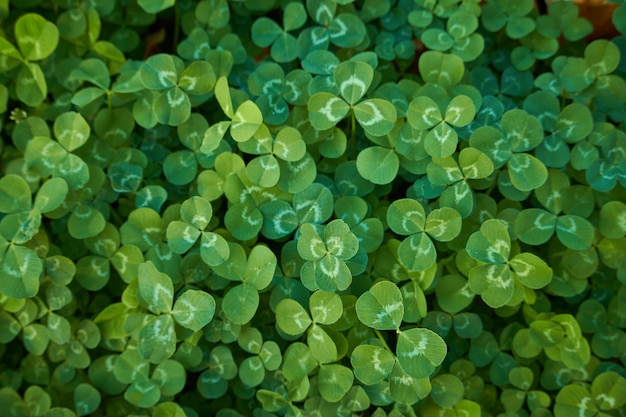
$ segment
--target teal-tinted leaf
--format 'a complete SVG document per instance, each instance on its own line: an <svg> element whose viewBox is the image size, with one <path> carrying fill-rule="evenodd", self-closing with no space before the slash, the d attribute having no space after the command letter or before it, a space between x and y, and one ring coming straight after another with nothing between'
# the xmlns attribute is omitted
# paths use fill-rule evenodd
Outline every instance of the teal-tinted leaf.
<svg viewBox="0 0 626 417"><path fill-rule="evenodd" d="M589 249L593 242L594 235L595 231L593 225L587 220L575 215L565 215L558 218L556 226L556 232L559 239L566 247L575 250L584 250Z"/></svg>
<svg viewBox="0 0 626 417"><path fill-rule="evenodd" d="M275 21L265 17L260 17L253 22L251 30L252 39L255 44L260 47L269 47L283 31Z"/></svg>
<svg viewBox="0 0 626 417"><path fill-rule="evenodd" d="M359 297L355 305L358 318L366 326L380 330L397 330L401 326L404 309L402 295L397 285L389 281L380 281L373 286Z"/></svg>
<svg viewBox="0 0 626 417"><path fill-rule="evenodd" d="M27 182L20 176L14 174L10 174L0 178L0 213L14 213L31 209L31 192Z"/></svg>
<svg viewBox="0 0 626 417"><path fill-rule="evenodd" d="M172 310L172 314L177 323L194 331L198 331L209 323L212 319L215 313L216 305L215 300L211 294L200 290L188 290L180 296L177 299Z"/></svg>
<svg viewBox="0 0 626 417"><path fill-rule="evenodd" d="M285 31L290 31L298 29L306 23L307 17L306 11L304 7L301 3L290 3L285 6L283 17L283 26Z"/></svg>
<svg viewBox="0 0 626 417"><path fill-rule="evenodd" d="M479 294L485 303L494 309L502 306L509 302L513 295L514 291L514 281L508 266L503 264L488 264L475 267L470 270L469 277L469 282L470 288L474 293Z"/></svg>
<svg viewBox="0 0 626 417"><path fill-rule="evenodd" d="M139 332L139 343L138 348L141 355L152 363L160 363L172 356L174 354L176 346L176 337L174 321L171 315L161 315L151 319Z"/></svg>
<svg viewBox="0 0 626 417"><path fill-rule="evenodd" d="M390 132L394 126L397 118L396 110L393 104L386 100L374 98L363 101L354 106L354 114L360 126L369 134L375 136L383 136Z"/></svg>
<svg viewBox="0 0 626 417"><path fill-rule="evenodd" d="M399 333L396 350L399 363L407 374L416 379L428 378L443 361L447 352L447 346L443 339L433 331L423 328L413 328Z"/></svg>
<svg viewBox="0 0 626 417"><path fill-rule="evenodd" d="M359 345L352 351L351 358L351 362L354 374L359 381L366 385L373 385L379 383L388 377L395 363L395 359L393 355L386 350L378 346L372 345Z"/></svg>
<svg viewBox="0 0 626 417"><path fill-rule="evenodd" d="M0 262L0 269L4 278L0 286L2 293L9 297L16 298L29 298L33 297L37 294L39 287L39 280L40 276L43 271L43 266L41 261L33 251L29 248L17 245L12 245L7 248ZM0 247L2 245L0 237Z"/></svg>
<svg viewBox="0 0 626 417"><path fill-rule="evenodd" d="M122 193L131 192L135 192L139 187L143 178L143 170L141 166L131 163L123 161L112 163L109 165L107 174L111 181L111 185L114 191ZM73 156L71 153L69 157Z"/></svg>
<svg viewBox="0 0 626 417"><path fill-rule="evenodd" d="M170 312L172 307L174 293L172 282L168 275L158 271L152 262L149 261L139 266L138 285L138 292L142 299L148 309L157 314Z"/></svg>
<svg viewBox="0 0 626 417"><path fill-rule="evenodd" d="M280 302L276 308L276 324L282 331L290 335L297 336L303 334L310 325L311 325L312 321L308 313L297 301L290 299L285 299Z"/></svg>
<svg viewBox="0 0 626 417"><path fill-rule="evenodd" d="M254 316L257 310L259 303L259 295L257 290L251 285L243 283L245 284L238 285L229 290L225 295L222 304L222 309L226 317L235 324L243 325L249 322Z"/></svg>
<svg viewBox="0 0 626 417"><path fill-rule="evenodd" d="M373 68L364 62L356 61L347 61L338 65L335 70L335 80L339 88L340 94L346 100L349 105L353 105L359 101L366 93L372 82L374 73Z"/></svg>
<svg viewBox="0 0 626 417"><path fill-rule="evenodd" d="M366 36L366 28L362 20L357 15L346 13L341 13L333 19L328 27L328 31L331 42L341 48L353 48L362 43Z"/></svg>
<svg viewBox="0 0 626 417"><path fill-rule="evenodd" d="M512 258L509 263L510 267L515 273L519 280L527 287L534 289L542 288L549 284L552 278L552 269L540 258L530 253L520 253Z"/></svg>
<svg viewBox="0 0 626 417"><path fill-rule="evenodd" d="M59 32L56 26L39 15L32 13L28 13L21 16L15 23L15 34L17 43L23 57L27 60L31 61L44 59L54 52L58 44L59 38Z"/></svg>
<svg viewBox="0 0 626 417"><path fill-rule="evenodd" d="M92 413L100 407L101 395L99 391L91 385L87 383L81 383L74 390L74 405L77 412L78 416L84 416Z"/></svg>
<svg viewBox="0 0 626 417"><path fill-rule="evenodd" d="M423 231L425 225L426 217L424 209L420 203L412 199L404 198L395 201L388 207L386 219L392 231L402 235L410 235Z"/></svg>
<svg viewBox="0 0 626 417"><path fill-rule="evenodd" d="M501 221L494 219L490 219L483 223L479 232L473 233L467 241L466 248L469 255L473 258L482 262L494 264L506 263L508 260L511 248L509 233L506 227Z"/></svg>
<svg viewBox="0 0 626 417"><path fill-rule="evenodd" d="M310 124L317 130L326 130L332 128L341 120L345 117L350 109L350 106L344 101L338 97L332 94L324 92L320 92L311 96L307 103L307 108L309 112Z"/></svg>
<svg viewBox="0 0 626 417"><path fill-rule="evenodd" d="M173 152L168 155L163 162L163 173L169 182L175 185L183 185L188 184L194 180L196 176L198 167L197 159L193 152L186 150L180 150L182 151Z"/></svg>
<svg viewBox="0 0 626 417"><path fill-rule="evenodd" d="M239 366L239 377L243 383L247 386L254 387L258 386L262 382L265 377L265 369L261 360L258 356L253 356L247 358L243 360Z"/></svg>
<svg viewBox="0 0 626 417"><path fill-rule="evenodd" d="M294 210L290 204L283 200L273 200L262 205L260 209L263 215L263 225L261 231L263 235L271 239L279 239L292 233L298 227L298 219Z"/></svg>
<svg viewBox="0 0 626 417"><path fill-rule="evenodd" d="M354 375L351 369L345 366L337 364L327 364L321 365L318 375L318 388L323 399L332 403L340 401L346 394L352 386L354 379Z"/></svg>

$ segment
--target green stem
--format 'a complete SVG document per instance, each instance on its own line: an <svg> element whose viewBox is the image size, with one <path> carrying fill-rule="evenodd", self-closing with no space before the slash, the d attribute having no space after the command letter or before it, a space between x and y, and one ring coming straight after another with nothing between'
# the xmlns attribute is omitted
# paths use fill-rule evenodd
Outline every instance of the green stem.
<svg viewBox="0 0 626 417"><path fill-rule="evenodd" d="M392 354L395 354L389 347L381 332L379 330L375 329L374 330L374 331L378 338L381 342L383 346L386 350Z"/></svg>
<svg viewBox="0 0 626 417"><path fill-rule="evenodd" d="M351 113L351 126L350 147L350 155L352 160L356 160L357 154L356 133L356 121L355 116L353 110Z"/></svg>

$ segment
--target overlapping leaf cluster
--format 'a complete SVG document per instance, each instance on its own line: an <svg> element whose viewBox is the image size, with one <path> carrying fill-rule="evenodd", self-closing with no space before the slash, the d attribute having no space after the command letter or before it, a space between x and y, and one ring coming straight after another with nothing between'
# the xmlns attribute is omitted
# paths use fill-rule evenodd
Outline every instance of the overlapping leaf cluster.
<svg viewBox="0 0 626 417"><path fill-rule="evenodd" d="M0 318L0 416L318 416L624 416L626 381L626 4L615 5L612 21L619 34L612 39L586 39L595 29L574 2L553 1L542 13L531 1L467 0L0 0Z"/></svg>

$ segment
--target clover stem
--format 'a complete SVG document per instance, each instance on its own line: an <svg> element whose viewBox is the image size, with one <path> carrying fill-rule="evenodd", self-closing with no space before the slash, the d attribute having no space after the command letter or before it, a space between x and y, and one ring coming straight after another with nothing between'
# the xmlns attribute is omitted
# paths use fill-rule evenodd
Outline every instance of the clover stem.
<svg viewBox="0 0 626 417"><path fill-rule="evenodd" d="M356 121L355 116L353 110L351 113L351 126L350 147L351 147L350 151L350 155L352 160L355 160L357 156L356 135Z"/></svg>
<svg viewBox="0 0 626 417"><path fill-rule="evenodd" d="M378 329L374 329L374 331L378 338L381 342L386 350L391 353L394 354L394 353L390 348L387 343L382 334Z"/></svg>

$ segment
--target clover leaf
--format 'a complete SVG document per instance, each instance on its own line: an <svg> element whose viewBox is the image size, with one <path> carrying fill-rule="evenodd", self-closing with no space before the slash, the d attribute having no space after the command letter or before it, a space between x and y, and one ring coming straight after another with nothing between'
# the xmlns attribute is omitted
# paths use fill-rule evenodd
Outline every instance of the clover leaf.
<svg viewBox="0 0 626 417"><path fill-rule="evenodd" d="M231 288L225 294L222 309L226 317L234 323L242 325L250 321L257 311L260 298L258 293L268 287L273 279L276 268L277 260L276 256L267 246L259 245L254 246L247 257L241 245L230 244L230 255L226 262L213 267L215 272L226 279L241 283Z"/></svg>
<svg viewBox="0 0 626 417"><path fill-rule="evenodd" d="M570 198L567 192L572 190L568 178L557 171L551 171L545 184L536 190L539 200L548 210L537 208L529 208L520 212L515 220L514 229L518 237L522 242L537 245L544 243L551 238L555 232L562 244L573 250L588 250L592 245L595 233L593 225L583 217L575 214L571 208L576 204L574 198ZM565 213L561 214L562 209Z"/></svg>
<svg viewBox="0 0 626 417"><path fill-rule="evenodd" d="M307 22L307 13L305 7L300 3L288 3L283 10L282 28L275 21L267 17L262 17L256 20L251 28L252 32L252 39L255 44L260 47L270 47L270 53L272 57L276 62L283 63L292 61L298 57L299 50L297 40L290 32L301 28Z"/></svg>
<svg viewBox="0 0 626 417"><path fill-rule="evenodd" d="M525 252L517 254L511 259L511 241L509 233L506 227L500 220L490 219L483 223L479 231L472 234L467 241L466 248L469 255L481 263L469 271L469 281L470 287L476 294L480 294L483 300L493 308L505 305L512 299L516 287L521 284L530 289L536 289L541 288L549 284L552 278L552 269L540 258L533 254Z"/></svg>
<svg viewBox="0 0 626 417"><path fill-rule="evenodd" d="M200 254L203 260L207 265L214 266L221 264L229 257L230 250L226 241L222 236L214 232L206 230L211 222L213 211L211 203L207 200L201 197L196 196L184 201L180 208L181 220L173 220L167 227L166 233L168 245L175 253L184 254L200 239Z"/></svg>
<svg viewBox="0 0 626 417"><path fill-rule="evenodd" d="M289 106L306 104L308 97L308 86L311 80L311 75L307 72L303 70L294 70L290 72L285 76L283 69L277 64L271 63L263 63L253 72L248 79L248 85L252 94L258 97L255 103L261 111L264 119L268 124L279 125L285 122L289 116Z"/></svg>
<svg viewBox="0 0 626 417"><path fill-rule="evenodd" d="M346 263L351 258L356 255L359 247L358 239L351 231L349 226L342 220L337 219L328 223L324 228L321 237L313 224L306 223L299 227L300 235L297 242L298 254L307 261L302 267L301 276L303 282L308 288L319 289L329 292L346 289L352 281L352 275Z"/></svg>
<svg viewBox="0 0 626 417"><path fill-rule="evenodd" d="M396 122L396 111L394 106L385 100L374 98L361 100L366 94L373 80L374 70L369 64L359 61L346 61L339 64L334 71L335 79L341 98L333 94L325 92L316 93L310 97L307 103L311 125L318 130L325 130L333 127L350 113L367 133L376 136L382 136L390 132Z"/></svg>
<svg viewBox="0 0 626 417"><path fill-rule="evenodd" d="M483 153L473 148L469 147L462 150L458 156L458 163L453 157L441 158L434 158L427 167L428 180L434 184L440 186L448 186L439 197L440 205L455 209L464 218L469 216L474 211L474 194L467 180L482 179L488 177L493 171L493 162Z"/></svg>
<svg viewBox="0 0 626 417"><path fill-rule="evenodd" d="M387 222L392 231L398 234L406 236L398 248L398 256L400 261L406 268L416 271L423 271L429 269L436 262L437 254L431 238L444 242L452 240L460 233L461 223L461 218L458 212L452 208L444 207L434 210L427 215L422 205L414 199L402 199L392 202L387 212Z"/></svg>
<svg viewBox="0 0 626 417"><path fill-rule="evenodd" d="M515 109L507 111L502 117L502 131L494 127L486 126L477 129L470 138L470 145L484 153L494 162L494 168L499 168L506 164L508 177L514 188L523 192L528 192L541 186L547 179L547 170L544 164L534 156L527 153L541 143L543 136L543 130L538 119L522 110Z"/></svg>

